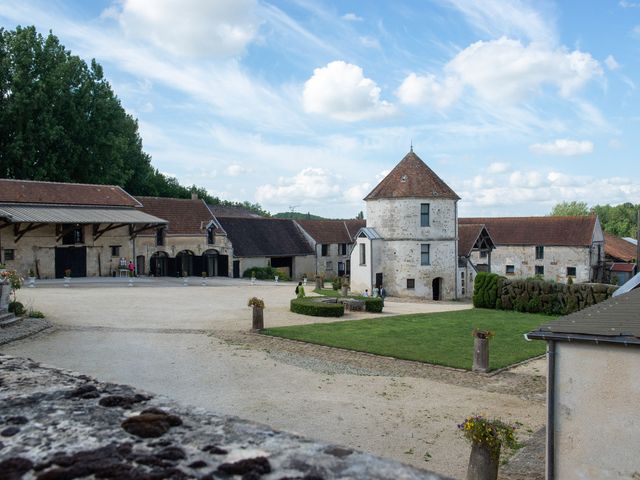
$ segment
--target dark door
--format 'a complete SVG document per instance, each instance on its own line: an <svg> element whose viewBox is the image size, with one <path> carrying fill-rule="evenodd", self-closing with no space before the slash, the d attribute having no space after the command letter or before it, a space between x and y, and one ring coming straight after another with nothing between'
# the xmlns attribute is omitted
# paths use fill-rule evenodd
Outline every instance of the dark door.
<svg viewBox="0 0 640 480"><path fill-rule="evenodd" d="M233 263L233 278L240 278L240 261L238 260L234 260Z"/></svg>
<svg viewBox="0 0 640 480"><path fill-rule="evenodd" d="M55 274L56 278L63 278L64 276L65 270L70 269L72 277L86 277L86 247L55 247Z"/></svg>
<svg viewBox="0 0 640 480"><path fill-rule="evenodd" d="M381 273L376 273L375 286L379 288L383 283L383 274Z"/></svg>
<svg viewBox="0 0 640 480"><path fill-rule="evenodd" d="M145 273L145 256L143 255L138 255L136 259L136 270L138 275L144 275Z"/></svg>
<svg viewBox="0 0 640 480"><path fill-rule="evenodd" d="M442 279L443 278L439 277L433 280L432 284L433 300L440 301L441 299Z"/></svg>
<svg viewBox="0 0 640 480"><path fill-rule="evenodd" d="M217 260L218 258L217 271L217 275L219 276L223 276L227 277L229 275L228 266L228 255L218 255ZM239 263L238 265L238 270L239 268Z"/></svg>
<svg viewBox="0 0 640 480"><path fill-rule="evenodd" d="M167 271L166 276L177 277L178 275L178 266L179 268L178 262L176 258L167 258Z"/></svg>
<svg viewBox="0 0 640 480"><path fill-rule="evenodd" d="M192 269L192 273L190 274L197 276L201 276L202 272L206 272L205 264L203 261L204 256L193 256Z"/></svg>
<svg viewBox="0 0 640 480"><path fill-rule="evenodd" d="M273 257L270 259L271 263L271 267L281 269L285 269L287 276L292 277L293 271L293 257Z"/></svg>

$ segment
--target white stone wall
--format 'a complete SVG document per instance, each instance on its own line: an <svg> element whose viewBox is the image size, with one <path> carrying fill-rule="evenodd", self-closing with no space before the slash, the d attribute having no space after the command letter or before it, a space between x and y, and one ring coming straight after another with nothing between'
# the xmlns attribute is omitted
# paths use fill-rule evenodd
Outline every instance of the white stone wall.
<svg viewBox="0 0 640 480"><path fill-rule="evenodd" d="M381 259L384 286L390 296L409 296L433 299L433 291L432 286L435 279L441 278L441 299L448 300L456 298L457 266L456 238L457 232L456 202L454 200L438 199L404 198L400 199L380 199L367 202L367 225L373 228L383 237ZM428 203L430 207L429 226L422 227L420 216L422 203ZM430 244L430 265L421 266L421 244ZM407 279L415 279L415 288L407 288ZM352 273L354 267L352 258Z"/></svg>
<svg viewBox="0 0 640 480"><path fill-rule="evenodd" d="M354 293L363 293L365 289L371 292L374 287L375 277L375 273L384 271L381 263L381 259L383 255L383 241L378 239L371 240L365 237L356 238L356 244L352 251L350 261L351 265L350 288ZM365 253L366 261L365 265L360 265L360 244L364 244L366 249Z"/></svg>
<svg viewBox="0 0 640 480"><path fill-rule="evenodd" d="M586 282L590 281L591 263L597 261L594 256L592 261L590 249L586 247L544 246L544 259L536 260L535 255L535 246L507 246L499 245L491 253L491 272L511 278L520 278L533 277L535 273L535 265L544 265L544 279L558 282L567 283L567 267L576 267L576 275L573 282ZM473 252L471 259L476 264L488 262L487 257L481 259L478 252ZM506 274L506 265L514 265L514 274Z"/></svg>
<svg viewBox="0 0 640 480"><path fill-rule="evenodd" d="M464 267L458 267L458 273L457 280L458 286L459 298L468 299L472 298L475 280L477 273L475 269L470 265L468 264Z"/></svg>
<svg viewBox="0 0 640 480"><path fill-rule="evenodd" d="M631 479L640 471L637 452L640 447L640 411L637 406L640 393L640 347L634 346L597 345L575 342L556 342L556 383L555 406L556 412L555 435L556 448L555 453L555 478L564 480L583 479Z"/></svg>

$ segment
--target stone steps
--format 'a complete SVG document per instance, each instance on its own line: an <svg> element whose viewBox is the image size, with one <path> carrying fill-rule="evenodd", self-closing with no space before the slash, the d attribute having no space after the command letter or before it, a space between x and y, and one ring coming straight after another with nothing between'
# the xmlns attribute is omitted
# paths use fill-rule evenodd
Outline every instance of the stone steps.
<svg viewBox="0 0 640 480"><path fill-rule="evenodd" d="M5 312L1 312L0 315L0 328L5 328L9 327L18 323L22 320L22 317L16 317L13 313Z"/></svg>

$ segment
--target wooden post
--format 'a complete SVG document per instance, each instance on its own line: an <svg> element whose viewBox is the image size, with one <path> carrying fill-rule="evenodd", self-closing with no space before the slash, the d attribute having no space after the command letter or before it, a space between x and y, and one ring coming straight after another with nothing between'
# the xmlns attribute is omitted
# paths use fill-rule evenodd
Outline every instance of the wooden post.
<svg viewBox="0 0 640 480"><path fill-rule="evenodd" d="M253 306L252 311L253 309L252 330L256 331L264 329L263 308Z"/></svg>
<svg viewBox="0 0 640 480"><path fill-rule="evenodd" d="M471 370L484 373L488 371L489 367L489 338L480 338L476 336L474 339L474 349L473 366Z"/></svg>
<svg viewBox="0 0 640 480"><path fill-rule="evenodd" d="M492 455L491 451L486 445L482 444L473 443L468 466L466 480L496 480L497 478L499 465L499 449L496 455Z"/></svg>

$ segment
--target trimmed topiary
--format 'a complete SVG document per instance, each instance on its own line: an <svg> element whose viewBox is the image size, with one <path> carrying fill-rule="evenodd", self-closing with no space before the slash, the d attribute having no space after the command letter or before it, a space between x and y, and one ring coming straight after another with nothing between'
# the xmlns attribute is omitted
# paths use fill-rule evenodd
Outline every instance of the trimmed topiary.
<svg viewBox="0 0 640 480"><path fill-rule="evenodd" d="M332 302L328 303L322 301L314 300L314 297L307 297L305 298L300 298L292 299L290 303L290 309L292 312L304 315L326 317L340 317L344 315L344 306L342 303Z"/></svg>

